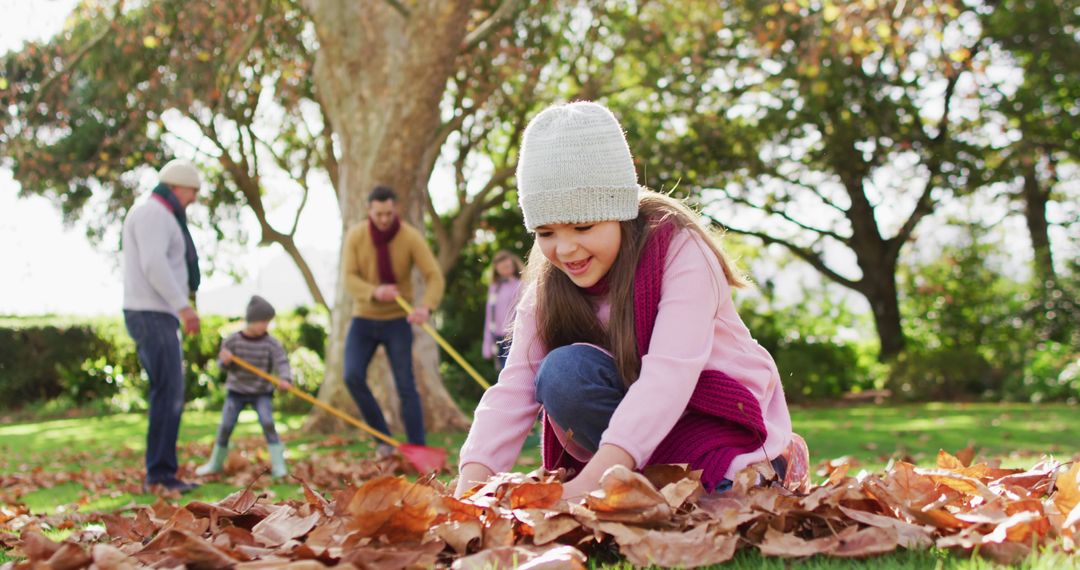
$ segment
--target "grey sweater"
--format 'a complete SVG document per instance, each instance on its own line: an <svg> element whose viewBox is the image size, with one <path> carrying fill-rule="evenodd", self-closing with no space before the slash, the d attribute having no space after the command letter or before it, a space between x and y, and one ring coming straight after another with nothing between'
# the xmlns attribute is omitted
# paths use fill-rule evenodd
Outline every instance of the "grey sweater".
<svg viewBox="0 0 1080 570"><path fill-rule="evenodd" d="M223 340L223 347L255 366L286 381L292 381L291 371L286 352L280 342L269 334L258 337L249 337L238 331ZM226 386L227 390L235 393L249 395L269 393L276 389L272 383L235 364L224 366L228 371Z"/></svg>
<svg viewBox="0 0 1080 570"><path fill-rule="evenodd" d="M124 286L123 308L129 310L162 312L174 315L189 305L188 273L185 258L185 243L182 230L169 208L156 199L151 197L134 206L125 218L122 237Z"/></svg>

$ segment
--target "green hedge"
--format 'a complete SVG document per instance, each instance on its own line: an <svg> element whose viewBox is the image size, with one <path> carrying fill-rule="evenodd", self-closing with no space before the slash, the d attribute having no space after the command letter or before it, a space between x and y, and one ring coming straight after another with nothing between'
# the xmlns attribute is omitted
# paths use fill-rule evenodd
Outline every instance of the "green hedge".
<svg viewBox="0 0 1080 570"><path fill-rule="evenodd" d="M88 318L46 316L42 317L0 317L0 408L16 409L45 402L57 409L97 405L108 411L144 410L147 381L139 365L134 343L128 335L121 316ZM183 339L187 400L216 406L223 397L224 374L216 361L221 339L244 326L241 319L210 315L203 317L201 334ZM312 393L322 380L326 337L325 315L301 309L275 319L271 331L286 347L299 386ZM307 404L293 397L283 397L278 406L288 410L306 410Z"/></svg>

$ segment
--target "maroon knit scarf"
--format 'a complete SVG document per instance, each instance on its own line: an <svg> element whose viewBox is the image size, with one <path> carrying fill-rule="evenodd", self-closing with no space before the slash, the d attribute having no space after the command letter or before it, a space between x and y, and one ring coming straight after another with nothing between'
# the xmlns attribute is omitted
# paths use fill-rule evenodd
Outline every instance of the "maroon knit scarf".
<svg viewBox="0 0 1080 570"><path fill-rule="evenodd" d="M702 482L710 490L724 478L731 461L737 456L760 449L766 439L767 433L759 403L750 391L735 379L720 371L704 370L700 376L685 413L648 459L647 464L687 463L694 469L703 469ZM635 272L634 293L635 330L639 352L643 357L647 353L659 308L664 265L672 238L677 228L673 223L667 223L653 229ZM545 414L542 447L544 467L551 470L563 467L579 472L584 465L566 453Z"/></svg>
<svg viewBox="0 0 1080 570"><path fill-rule="evenodd" d="M378 229L374 222L369 219L369 228L376 251L378 275L380 284L393 284L397 283L391 262L391 258L389 250L389 244L394 238L400 230L401 226L400 218L395 216L393 223L388 230L384 232Z"/></svg>

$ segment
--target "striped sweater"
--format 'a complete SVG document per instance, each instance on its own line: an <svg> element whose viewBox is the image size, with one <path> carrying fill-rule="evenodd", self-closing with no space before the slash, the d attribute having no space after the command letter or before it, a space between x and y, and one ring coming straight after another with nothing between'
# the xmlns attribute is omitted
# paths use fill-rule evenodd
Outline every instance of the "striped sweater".
<svg viewBox="0 0 1080 570"><path fill-rule="evenodd" d="M240 331L229 336L223 342L223 346L235 355L251 363L255 366L284 380L292 381L291 371L286 352L280 342L269 334L251 338ZM273 384L242 368L235 364L223 365L228 371L226 387L229 392L248 395L269 393L274 390Z"/></svg>

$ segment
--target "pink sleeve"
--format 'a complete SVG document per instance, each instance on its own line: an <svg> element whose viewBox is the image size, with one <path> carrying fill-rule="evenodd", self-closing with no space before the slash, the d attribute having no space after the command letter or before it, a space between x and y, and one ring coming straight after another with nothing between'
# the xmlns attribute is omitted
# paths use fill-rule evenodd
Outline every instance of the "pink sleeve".
<svg viewBox="0 0 1080 570"><path fill-rule="evenodd" d="M688 230L677 233L670 246L663 279L658 313L647 355L643 359L640 375L614 413L600 442L616 445L631 455L637 466L644 465L684 412L696 385L713 349L717 315L721 299L730 298L730 288L716 258L706 244Z"/></svg>
<svg viewBox="0 0 1080 570"><path fill-rule="evenodd" d="M534 379L541 362L546 354L536 334L535 305L532 287L526 290L518 307L518 317L515 322L512 342L506 366L500 374L497 383L486 391L475 412L472 426L460 453L459 465L463 466L468 463L477 463L485 466L497 473L508 471L512 468L521 450L523 444L537 417L540 407L536 401Z"/></svg>

